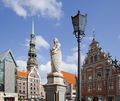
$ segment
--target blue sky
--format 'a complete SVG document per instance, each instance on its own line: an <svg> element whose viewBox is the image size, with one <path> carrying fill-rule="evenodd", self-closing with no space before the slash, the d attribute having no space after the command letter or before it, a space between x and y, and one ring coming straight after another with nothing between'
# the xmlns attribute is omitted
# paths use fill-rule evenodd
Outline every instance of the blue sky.
<svg viewBox="0 0 120 101"><path fill-rule="evenodd" d="M32 17L30 16L34 16L35 27L35 31L37 38L37 44L38 60L40 67L40 74L42 78L43 82L45 82L45 79L47 74L50 70L50 54L49 54L51 46L52 46L54 37L58 37L62 47L61 46L63 61L62 68L66 71L74 73L76 73L75 68L77 64L77 51L76 53L77 42L74 35L71 33L73 33L73 29L71 21L71 16L77 15L76 14L79 9L82 14L83 14L87 13L88 17L87 18L87 24L85 32L86 36L83 38L82 43L82 59L83 59L87 52L91 41L91 37L93 36L93 30L95 30L96 38L99 42L101 46L106 52L110 52L113 58L116 57L118 58L116 59L120 59L120 49L119 45L120 41L120 14L119 10L120 8L119 3L120 5L120 0L1 0L0 3L0 36L1 34L0 41L0 46L1 44L0 52L2 52L8 49L11 49L17 62L19 66L19 70L24 70L25 65L26 65L28 49L27 43L31 33L31 23Z"/></svg>

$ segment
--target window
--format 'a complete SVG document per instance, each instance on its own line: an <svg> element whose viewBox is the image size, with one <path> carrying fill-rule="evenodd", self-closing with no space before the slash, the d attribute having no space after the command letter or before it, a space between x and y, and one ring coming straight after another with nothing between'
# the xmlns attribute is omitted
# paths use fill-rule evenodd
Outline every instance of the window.
<svg viewBox="0 0 120 101"><path fill-rule="evenodd" d="M3 88L4 84L4 72L3 63L1 61L0 66L0 91L3 91L4 90L4 86Z"/></svg>
<svg viewBox="0 0 120 101"><path fill-rule="evenodd" d="M102 76L101 72L98 72L97 74L97 78L100 79Z"/></svg>
<svg viewBox="0 0 120 101"><path fill-rule="evenodd" d="M110 82L109 85L109 90L113 90L114 89L114 85L113 82Z"/></svg>
<svg viewBox="0 0 120 101"><path fill-rule="evenodd" d="M92 76L90 76L92 75L88 76L88 80L92 80Z"/></svg>
<svg viewBox="0 0 120 101"><path fill-rule="evenodd" d="M0 72L3 72L3 63L1 61L0 66Z"/></svg>
<svg viewBox="0 0 120 101"><path fill-rule="evenodd" d="M38 80L35 81L38 83Z"/></svg>
<svg viewBox="0 0 120 101"><path fill-rule="evenodd" d="M76 95L75 91L73 94L74 95Z"/></svg>
<svg viewBox="0 0 120 101"><path fill-rule="evenodd" d="M103 90L102 89L102 82L98 82L97 89L99 91Z"/></svg>
<svg viewBox="0 0 120 101"><path fill-rule="evenodd" d="M120 77L118 80L118 88L120 91Z"/></svg>
<svg viewBox="0 0 120 101"><path fill-rule="evenodd" d="M21 93L21 90L19 90L19 93Z"/></svg>
<svg viewBox="0 0 120 101"><path fill-rule="evenodd" d="M94 57L94 61L96 62L98 60L98 56L96 54Z"/></svg>
<svg viewBox="0 0 120 101"><path fill-rule="evenodd" d="M92 90L92 84L90 82L88 85L88 92L91 92Z"/></svg>
<svg viewBox="0 0 120 101"><path fill-rule="evenodd" d="M90 61L92 64L93 62L93 56L91 56Z"/></svg>
<svg viewBox="0 0 120 101"><path fill-rule="evenodd" d="M93 98L92 97L88 97L88 100L86 101L93 101Z"/></svg>

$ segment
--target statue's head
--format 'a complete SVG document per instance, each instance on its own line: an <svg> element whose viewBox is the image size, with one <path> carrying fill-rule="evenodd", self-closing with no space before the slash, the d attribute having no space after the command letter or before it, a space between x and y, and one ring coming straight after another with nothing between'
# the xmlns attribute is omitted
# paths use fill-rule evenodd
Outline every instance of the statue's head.
<svg viewBox="0 0 120 101"><path fill-rule="evenodd" d="M58 43L59 42L57 37L54 38L54 43Z"/></svg>

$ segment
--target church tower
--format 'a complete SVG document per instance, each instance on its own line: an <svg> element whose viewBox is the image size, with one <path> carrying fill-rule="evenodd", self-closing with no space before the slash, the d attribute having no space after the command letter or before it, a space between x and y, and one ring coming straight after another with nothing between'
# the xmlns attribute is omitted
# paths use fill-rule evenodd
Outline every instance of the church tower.
<svg viewBox="0 0 120 101"><path fill-rule="evenodd" d="M34 22L32 19L32 32L30 36L29 48L28 55L27 67L27 71L31 71L31 70L34 66L38 68L37 60L36 57L37 57L36 50L35 45L36 47L36 41L35 43L36 39L34 29Z"/></svg>

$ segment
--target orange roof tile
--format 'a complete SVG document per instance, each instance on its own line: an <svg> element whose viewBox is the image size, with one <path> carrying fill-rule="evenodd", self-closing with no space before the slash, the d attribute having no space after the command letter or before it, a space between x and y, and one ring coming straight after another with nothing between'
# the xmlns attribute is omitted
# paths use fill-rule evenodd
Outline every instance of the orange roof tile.
<svg viewBox="0 0 120 101"><path fill-rule="evenodd" d="M73 89L76 89L76 75L74 74L69 73L64 71L60 72L63 74L64 78L67 82L69 84L73 84Z"/></svg>
<svg viewBox="0 0 120 101"><path fill-rule="evenodd" d="M20 77L27 77L29 73L30 72L21 71L17 71L17 76Z"/></svg>

